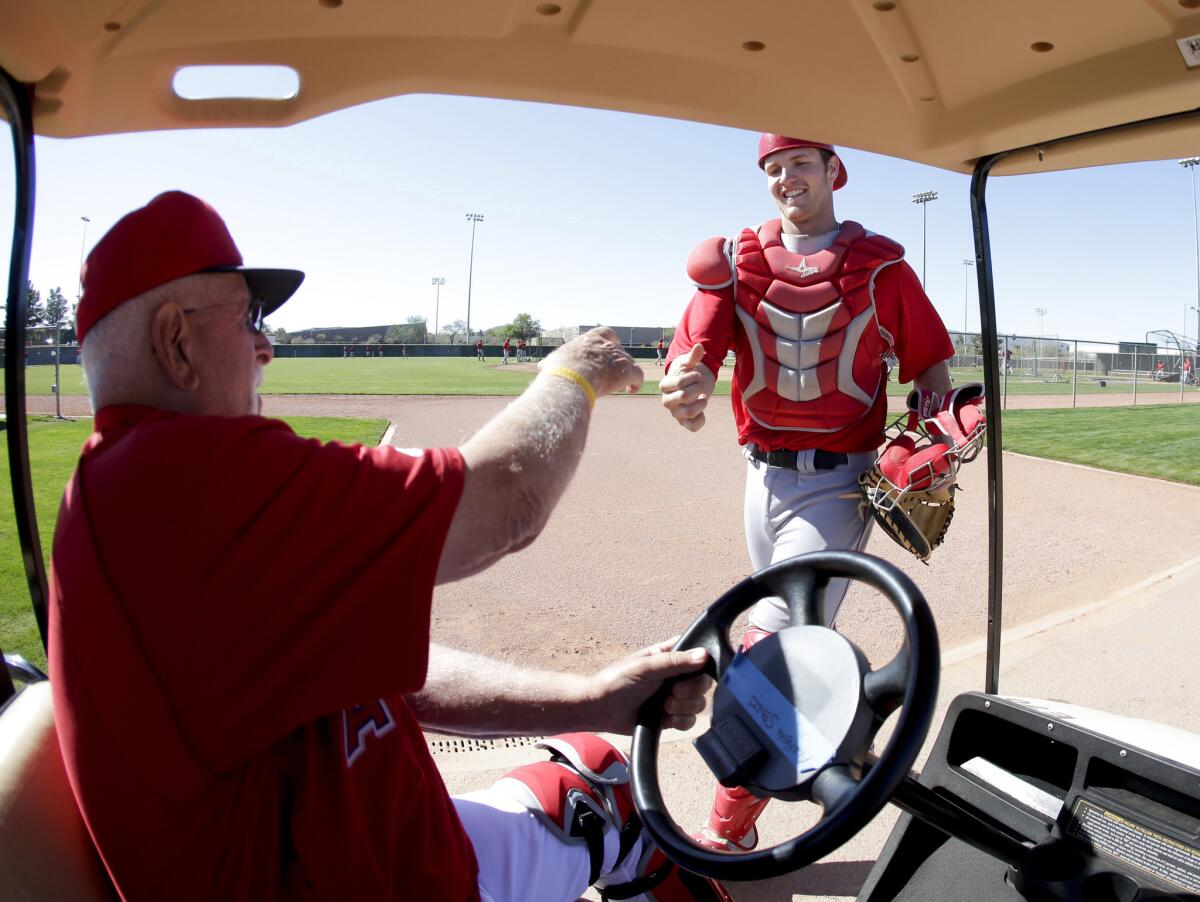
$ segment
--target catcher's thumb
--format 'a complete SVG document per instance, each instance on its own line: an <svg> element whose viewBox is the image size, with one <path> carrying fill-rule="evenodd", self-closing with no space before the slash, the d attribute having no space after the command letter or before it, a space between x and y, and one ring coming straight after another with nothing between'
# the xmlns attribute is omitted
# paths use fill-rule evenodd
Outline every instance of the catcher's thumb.
<svg viewBox="0 0 1200 902"><path fill-rule="evenodd" d="M704 353L703 344L697 343L692 346L687 355L682 358L679 362L678 370L695 370L703 359Z"/></svg>

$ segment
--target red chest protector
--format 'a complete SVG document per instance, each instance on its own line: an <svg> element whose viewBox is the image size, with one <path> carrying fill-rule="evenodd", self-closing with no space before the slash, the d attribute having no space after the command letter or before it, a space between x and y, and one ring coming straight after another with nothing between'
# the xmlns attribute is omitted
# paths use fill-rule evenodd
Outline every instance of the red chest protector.
<svg viewBox="0 0 1200 902"><path fill-rule="evenodd" d="M886 237L868 234L860 224L846 220L833 244L825 250L804 256L789 252L781 241L781 222L773 219L756 232L746 228L731 245L736 272L735 291L738 351L734 380L750 416L764 428L833 433L855 423L871 410L887 379L885 359L893 340L878 321L874 301L874 280L881 269L903 259L903 248Z"/></svg>

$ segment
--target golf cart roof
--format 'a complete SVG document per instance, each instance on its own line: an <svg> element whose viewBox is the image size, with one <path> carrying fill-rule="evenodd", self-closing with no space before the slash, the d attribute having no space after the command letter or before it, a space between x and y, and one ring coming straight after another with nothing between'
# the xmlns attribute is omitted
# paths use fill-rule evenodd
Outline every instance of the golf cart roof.
<svg viewBox="0 0 1200 902"><path fill-rule="evenodd" d="M995 175L1184 156L1194 149L1200 125L1191 119L1101 135L1037 153L1036 144L1198 107L1200 70L1186 65L1187 37L1200 34L1200 0L1010 0L1003 4L935 0L747 0L741 3L707 0L459 0L453 3L396 3L389 0L210 0L145 0L100 4L87 0L1 0L0 62L17 80L36 85L34 115L37 134L63 137L170 128L285 125L378 98L416 92L490 96L615 109L804 136L967 173L982 155L1033 146L1000 162ZM181 65L290 65L301 79L297 96L283 100L183 100L171 86Z"/></svg>

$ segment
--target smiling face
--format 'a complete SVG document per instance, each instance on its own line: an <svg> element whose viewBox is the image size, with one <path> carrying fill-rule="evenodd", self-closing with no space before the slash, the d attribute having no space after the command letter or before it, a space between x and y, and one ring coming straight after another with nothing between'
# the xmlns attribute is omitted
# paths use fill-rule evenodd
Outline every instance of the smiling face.
<svg viewBox="0 0 1200 902"><path fill-rule="evenodd" d="M784 230L795 234L818 234L836 229L837 225L833 209L832 190L841 166L837 156L824 154L818 148L785 148L763 159L763 168L768 180L768 188L782 215Z"/></svg>

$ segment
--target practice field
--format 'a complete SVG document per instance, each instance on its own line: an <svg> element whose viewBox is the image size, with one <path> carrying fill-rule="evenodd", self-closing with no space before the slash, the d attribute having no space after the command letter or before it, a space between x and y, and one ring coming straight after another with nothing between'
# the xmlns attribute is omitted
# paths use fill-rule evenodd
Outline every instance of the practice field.
<svg viewBox="0 0 1200 902"><path fill-rule="evenodd" d="M1166 405L1158 407L1008 411L1003 419L1006 450L1200 486L1200 469L1194 461L1195 408ZM30 423L30 452L41 539L48 560L61 495L90 427L90 418L64 422L45 418ZM13 520L11 496L0 498L0 649L18 652L41 665L45 660L31 615ZM679 499L654 476L656 461L684 436L682 430L667 428L657 450L631 434L629 441L639 448L632 459L643 463L624 466L612 476L642 491L647 501L627 513L652 533L658 509L690 510L691 492L681 483ZM459 443L470 434L472 421L456 413L438 428L433 425L445 415L442 404L456 405L454 399L413 399L406 403L398 421L397 444ZM377 443L387 426L387 419L355 419L283 415L300 434L347 442ZM636 423L646 416L656 429L668 425L666 415L646 401L633 401L628 406L611 400L601 404L606 416ZM697 441L737 463L731 440L713 446L714 428L707 428ZM303 405L305 398L267 400L267 414L282 415L272 404ZM728 405L720 404L717 416L726 418ZM731 488L727 503L737 501L737 491ZM982 475L982 466L971 465L969 472ZM0 464L7 484L7 459ZM607 540L599 535L595 539L602 547ZM454 434L441 434L449 426ZM414 411L421 422L412 422Z"/></svg>
<svg viewBox="0 0 1200 902"><path fill-rule="evenodd" d="M29 423L30 461L40 537L47 567L62 493L77 461L80 449L91 430L91 419L60 421L42 418ZM9 653L17 652L44 669L45 658L32 613L17 535L11 494L6 491L0 495L0 648ZM286 417L298 434L349 443L377 444L387 428L387 420L346 419L327 417ZM0 478L6 487L10 485L8 458L5 454L0 460Z"/></svg>
<svg viewBox="0 0 1200 902"><path fill-rule="evenodd" d="M383 358L276 358L266 370L262 394L430 395L516 396L522 392L537 372L534 364L501 364L492 357L482 364L472 358L387 357ZM1043 396L1069 399L1073 392L1069 375L1064 381L1050 382L1011 376L1000 390L1011 396ZM1104 377L1105 386L1099 385L1100 379L1081 375L1074 389L1077 395L1123 397L1134 392L1132 379ZM50 395L54 379L54 366L29 366L25 372L28 395ZM87 395L80 366L66 365L59 369L64 397ZM1137 393L1167 398L1180 396L1179 383L1157 383L1145 378L1137 383ZM649 361L638 361L647 377L640 394L657 395L662 369ZM729 395L732 367L726 365L721 371L714 395ZM982 380L981 370L956 370L952 373L957 384ZM904 396L912 386L889 382L888 395ZM1194 387L1185 387L1185 395L1200 395Z"/></svg>

